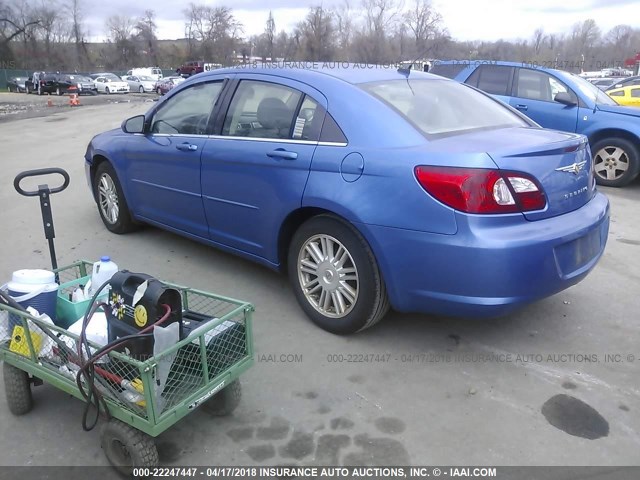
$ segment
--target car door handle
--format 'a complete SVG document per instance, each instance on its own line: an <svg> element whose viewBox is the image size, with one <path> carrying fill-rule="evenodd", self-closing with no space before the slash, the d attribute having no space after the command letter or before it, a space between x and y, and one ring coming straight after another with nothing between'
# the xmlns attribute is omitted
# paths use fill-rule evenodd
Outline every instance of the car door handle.
<svg viewBox="0 0 640 480"><path fill-rule="evenodd" d="M294 152L287 151L283 149L277 149L275 150L267 153L266 155L271 158L278 158L290 160L294 160L297 159L298 153Z"/></svg>
<svg viewBox="0 0 640 480"><path fill-rule="evenodd" d="M524 111L528 110L528 106L524 104L518 104L514 107L519 110L524 110Z"/></svg>
<svg viewBox="0 0 640 480"><path fill-rule="evenodd" d="M176 149L183 151L196 151L199 147L196 145L185 142L185 143L180 144L176 145Z"/></svg>

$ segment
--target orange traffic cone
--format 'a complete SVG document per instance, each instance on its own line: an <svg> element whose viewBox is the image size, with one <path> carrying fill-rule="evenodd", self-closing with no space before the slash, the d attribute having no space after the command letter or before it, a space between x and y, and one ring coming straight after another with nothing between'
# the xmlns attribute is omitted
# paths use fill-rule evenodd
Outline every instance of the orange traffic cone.
<svg viewBox="0 0 640 480"><path fill-rule="evenodd" d="M72 106L80 106L80 102L77 94L70 94L69 99L69 105Z"/></svg>

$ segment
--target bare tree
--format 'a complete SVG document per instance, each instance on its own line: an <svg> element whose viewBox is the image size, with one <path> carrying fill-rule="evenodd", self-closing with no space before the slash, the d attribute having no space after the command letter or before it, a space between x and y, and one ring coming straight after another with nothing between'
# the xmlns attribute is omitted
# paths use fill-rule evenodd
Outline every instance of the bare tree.
<svg viewBox="0 0 640 480"><path fill-rule="evenodd" d="M296 28L296 35L299 45L299 50L298 55L302 60L315 61L323 61L332 60L335 49L334 34L333 12L320 6L311 7L304 21L300 22Z"/></svg>
<svg viewBox="0 0 640 480"><path fill-rule="evenodd" d="M139 18L135 25L134 29L135 29L137 38L143 43L146 55L149 59L153 66L159 65L157 53L157 26L155 22L155 12L152 10L146 10L143 16Z"/></svg>
<svg viewBox="0 0 640 480"><path fill-rule="evenodd" d="M334 10L335 26L338 39L337 45L339 54L342 57L341 60L348 60L350 56L349 52L352 40L354 27L353 22L354 13L348 0L344 0L342 4Z"/></svg>
<svg viewBox="0 0 640 480"><path fill-rule="evenodd" d="M533 46L535 54L538 55L544 43L546 35L545 36L544 30L541 26L534 31L533 38Z"/></svg>
<svg viewBox="0 0 640 480"><path fill-rule="evenodd" d="M413 8L404 14L405 24L413 35L415 46L415 55L423 57L434 47L428 44L438 35L442 21L442 17L433 7L430 0L417 0Z"/></svg>

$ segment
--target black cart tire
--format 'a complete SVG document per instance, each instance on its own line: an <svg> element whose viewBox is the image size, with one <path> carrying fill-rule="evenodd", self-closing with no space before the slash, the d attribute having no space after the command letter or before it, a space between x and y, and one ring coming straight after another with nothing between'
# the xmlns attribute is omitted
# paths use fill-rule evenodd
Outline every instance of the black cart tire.
<svg viewBox="0 0 640 480"><path fill-rule="evenodd" d="M312 218L301 225L294 235L289 248L287 265L289 278L298 302L309 318L321 328L335 334L351 334L371 327L383 318L390 306L385 285L374 255L369 245L359 232L345 221L330 215L321 215Z"/></svg>
<svg viewBox="0 0 640 480"><path fill-rule="evenodd" d="M25 414L32 410L33 406L33 402L30 384L30 379L28 373L16 367L5 362L3 366L3 372L6 398L9 409L13 415L20 416Z"/></svg>
<svg viewBox="0 0 640 480"><path fill-rule="evenodd" d="M116 173L111 164L105 161L98 165L93 181L94 183L94 193L98 208L101 218L107 229L113 233L122 234L130 232L136 229L137 225L133 222L122 188Z"/></svg>
<svg viewBox="0 0 640 480"><path fill-rule="evenodd" d="M593 165L595 176L597 183L604 186L617 187L622 187L627 185L635 179L640 172L640 154L638 149L633 143L626 139L618 137L613 137L597 141L592 147Z"/></svg>
<svg viewBox="0 0 640 480"><path fill-rule="evenodd" d="M237 378L226 387L204 403L201 407L214 416L226 416L231 414L238 406L241 400L241 383Z"/></svg>
<svg viewBox="0 0 640 480"><path fill-rule="evenodd" d="M117 419L111 419L103 426L101 437L101 445L108 460L120 473L127 476L131 476L133 472L133 468L158 466L159 462L158 452L154 441L152 437Z"/></svg>

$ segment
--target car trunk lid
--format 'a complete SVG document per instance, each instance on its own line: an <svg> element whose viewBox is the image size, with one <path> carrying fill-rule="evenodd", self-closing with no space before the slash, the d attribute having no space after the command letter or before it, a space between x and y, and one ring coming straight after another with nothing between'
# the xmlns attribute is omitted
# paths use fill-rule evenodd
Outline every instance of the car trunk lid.
<svg viewBox="0 0 640 480"><path fill-rule="evenodd" d="M526 219L532 221L557 216L580 208L592 198L594 193L593 169L591 156L586 138L581 135L532 127L513 127L490 132L482 131L464 134L464 142L460 142L460 136L454 136L432 142L440 144L439 148L446 148L459 153L470 148L488 154L499 169L512 172L523 172L534 178L544 192L547 204L543 210L524 212Z"/></svg>

